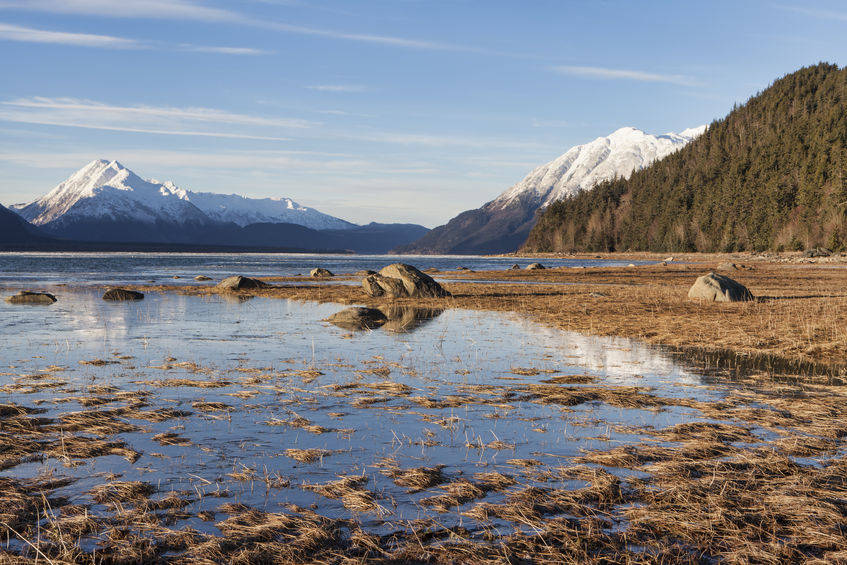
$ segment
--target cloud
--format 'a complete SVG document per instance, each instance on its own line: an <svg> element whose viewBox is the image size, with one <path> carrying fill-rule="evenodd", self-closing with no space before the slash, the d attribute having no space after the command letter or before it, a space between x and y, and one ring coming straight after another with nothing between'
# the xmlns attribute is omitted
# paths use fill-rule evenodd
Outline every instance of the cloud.
<svg viewBox="0 0 847 565"><path fill-rule="evenodd" d="M0 0L0 9L8 9L52 13L97 16L162 19L188 19L212 22L223 21L231 21L234 14L226 10L204 6L192 0L25 0Z"/></svg>
<svg viewBox="0 0 847 565"><path fill-rule="evenodd" d="M316 124L304 120L268 117L234 113L212 108L195 107L191 108L162 107L145 105L127 106L111 105L96 101L66 98L31 97L0 102L0 120L5 121L112 131L121 131L165 135L194 136L280 141L290 139L279 134L281 129L285 130L309 128Z"/></svg>
<svg viewBox="0 0 847 565"><path fill-rule="evenodd" d="M693 78L682 75L669 75L653 73L643 71L626 69L614 69L602 67L586 66L556 66L551 69L560 74L612 80L630 80L642 82L650 82L667 83L693 87L696 83Z"/></svg>
<svg viewBox="0 0 847 565"><path fill-rule="evenodd" d="M185 51L203 53L213 53L229 55L256 55L254 56L271 54L274 52L260 49L244 47L208 46L194 45L190 44L180 44L178 47Z"/></svg>
<svg viewBox="0 0 847 565"><path fill-rule="evenodd" d="M847 21L847 12L843 12L811 8L800 6L782 5L778 8L785 10L820 19L844 21Z"/></svg>
<svg viewBox="0 0 847 565"><path fill-rule="evenodd" d="M105 17L189 20L216 23L237 24L293 34L320 37L364 43L380 44L412 49L478 53L491 53L484 49L441 42L392 36L339 31L252 18L236 12L206 6L190 0L71 0L0 0L0 9Z"/></svg>
<svg viewBox="0 0 847 565"><path fill-rule="evenodd" d="M186 43L174 45L160 42L146 42L127 38L105 35L56 31L32 28L4 23L0 23L0 40L33 43L54 44L111 49L135 49L178 50L191 52L225 54L230 55L265 55L271 52L253 48L239 47L194 45Z"/></svg>
<svg viewBox="0 0 847 565"><path fill-rule="evenodd" d="M135 49L144 48L143 44L135 40L106 35L98 35L94 34L51 31L0 23L0 40L23 42L55 44L116 49Z"/></svg>
<svg viewBox="0 0 847 565"><path fill-rule="evenodd" d="M306 87L307 89L324 92L349 93L358 93L365 92L368 90L365 86L359 85L312 85Z"/></svg>

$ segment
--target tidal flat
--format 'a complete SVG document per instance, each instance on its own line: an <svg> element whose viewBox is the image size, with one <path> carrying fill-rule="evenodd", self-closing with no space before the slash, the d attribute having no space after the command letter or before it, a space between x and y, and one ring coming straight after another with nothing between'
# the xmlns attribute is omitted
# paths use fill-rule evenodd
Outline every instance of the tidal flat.
<svg viewBox="0 0 847 565"><path fill-rule="evenodd" d="M50 288L59 300L48 307L1 304L4 360L0 368L0 459L2 552L8 562L242 562L734 562L837 561L847 559L847 472L843 439L847 434L847 395L841 384L843 284L847 271L826 266L759 263L733 274L763 300L746 304L697 304L684 300L685 285L716 264L650 265L564 268L539 271L452 271L433 274L454 294L451 298L381 300L365 297L353 276L318 282L301 277L263 277L272 288L219 294L208 284L133 285L147 295L141 302L102 302L103 287L87 284ZM352 304L393 309L395 323L362 332L335 327L323 320ZM799 348L804 340L827 346Z"/></svg>

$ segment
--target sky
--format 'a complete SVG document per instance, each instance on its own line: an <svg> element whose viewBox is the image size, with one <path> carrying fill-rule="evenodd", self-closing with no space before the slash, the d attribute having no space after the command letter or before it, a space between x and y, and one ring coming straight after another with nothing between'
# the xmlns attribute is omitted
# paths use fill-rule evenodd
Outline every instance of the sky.
<svg viewBox="0 0 847 565"><path fill-rule="evenodd" d="M728 0L702 2L585 0L375 0L369 1L283 0L0 0L0 204L33 201L94 158L115 159L145 178L168 180L191 190L242 194L253 197L291 197L300 203L354 222L413 222L433 227L492 199L537 167L571 148L628 125L656 134L708 124L785 74L818 61L847 64L847 6L843 2Z"/></svg>

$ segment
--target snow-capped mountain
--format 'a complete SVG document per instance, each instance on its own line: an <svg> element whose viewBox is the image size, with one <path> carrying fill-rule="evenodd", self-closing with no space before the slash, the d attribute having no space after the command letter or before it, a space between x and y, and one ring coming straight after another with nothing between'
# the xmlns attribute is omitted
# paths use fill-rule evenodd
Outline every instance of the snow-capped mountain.
<svg viewBox="0 0 847 565"><path fill-rule="evenodd" d="M114 241L123 241L125 237L140 237L144 240L149 240L144 226L158 226L157 232L182 228L197 229L227 223L243 226L253 223L292 223L315 229L349 229L356 225L300 205L287 198L251 199L236 195L222 195L210 193L196 193L178 187L171 182L161 182L143 179L117 161L95 160L85 166L44 196L30 203L11 207L28 221L58 235L66 237L103 240L120 237ZM115 233L123 227L127 234ZM157 236L154 241L163 240Z"/></svg>
<svg viewBox="0 0 847 565"><path fill-rule="evenodd" d="M621 128L609 135L572 148L556 159L531 171L525 178L480 208L463 212L444 225L434 229L418 241L395 250L399 252L442 253L493 253L514 251L522 244L534 223L537 212L556 201L616 177L628 178L632 173L680 149L705 131L706 125L674 133L651 135L632 127Z"/></svg>

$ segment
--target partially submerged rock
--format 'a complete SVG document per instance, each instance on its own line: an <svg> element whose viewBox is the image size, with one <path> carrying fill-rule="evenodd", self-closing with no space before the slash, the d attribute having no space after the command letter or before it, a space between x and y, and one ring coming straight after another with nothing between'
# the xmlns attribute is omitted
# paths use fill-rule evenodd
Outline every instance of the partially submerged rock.
<svg viewBox="0 0 847 565"><path fill-rule="evenodd" d="M196 281L208 281L212 280L211 277L210 277L203 275L199 275L193 278Z"/></svg>
<svg viewBox="0 0 847 565"><path fill-rule="evenodd" d="M237 275L235 276L227 277L217 284L215 288L224 291L233 291L259 289L269 286L268 284L256 279Z"/></svg>
<svg viewBox="0 0 847 565"><path fill-rule="evenodd" d="M540 263L535 262L537 263L532 263L525 268L527 270L543 270L547 267L545 267Z"/></svg>
<svg viewBox="0 0 847 565"><path fill-rule="evenodd" d="M45 292L25 291L21 291L7 298L6 301L13 304L43 304L48 305L56 302L57 300L55 296Z"/></svg>
<svg viewBox="0 0 847 565"><path fill-rule="evenodd" d="M103 300L117 301L140 300L144 298L144 294L140 292L121 288L114 288L106 291L103 296Z"/></svg>
<svg viewBox="0 0 847 565"><path fill-rule="evenodd" d="M327 269L323 268L315 268L310 271L310 276L314 278L325 278L334 276L332 272Z"/></svg>
<svg viewBox="0 0 847 565"><path fill-rule="evenodd" d="M689 291L688 298L708 301L723 302L731 302L750 301L754 299L752 293L742 284L724 275L716 274L711 272L698 278Z"/></svg>
<svg viewBox="0 0 847 565"><path fill-rule="evenodd" d="M513 264L510 268L510 270L519 270L521 269L520 265L516 264Z"/></svg>
<svg viewBox="0 0 847 565"><path fill-rule="evenodd" d="M388 319L384 313L377 309L362 307L353 307L338 312L326 319L326 321L344 329L355 330L374 329L386 323Z"/></svg>
<svg viewBox="0 0 847 565"><path fill-rule="evenodd" d="M451 295L442 286L433 279L413 266L406 264L396 263L385 267L377 274L366 277L362 283L365 290L370 296L407 297L425 298L430 297L445 297Z"/></svg>

